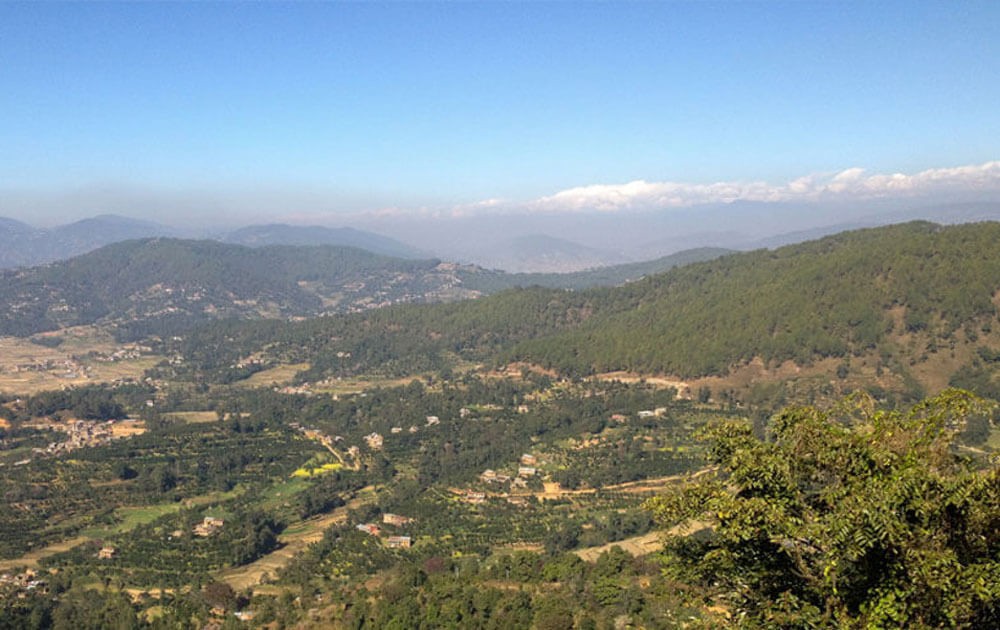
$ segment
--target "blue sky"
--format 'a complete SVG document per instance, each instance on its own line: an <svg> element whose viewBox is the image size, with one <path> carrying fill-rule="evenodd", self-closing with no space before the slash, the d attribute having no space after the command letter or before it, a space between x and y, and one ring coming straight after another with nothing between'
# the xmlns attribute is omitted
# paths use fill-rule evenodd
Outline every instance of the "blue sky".
<svg viewBox="0 0 1000 630"><path fill-rule="evenodd" d="M145 195L250 195L263 190L280 214L283 195L310 195L331 211L457 206L495 198L526 203L570 189L633 182L787 182L812 174L835 174L854 167L885 174L989 163L1000 158L1000 2L803 2L717 3L314 3L0 4L0 190L10 193L0 215L14 216L24 199L76 190L143 191Z"/></svg>

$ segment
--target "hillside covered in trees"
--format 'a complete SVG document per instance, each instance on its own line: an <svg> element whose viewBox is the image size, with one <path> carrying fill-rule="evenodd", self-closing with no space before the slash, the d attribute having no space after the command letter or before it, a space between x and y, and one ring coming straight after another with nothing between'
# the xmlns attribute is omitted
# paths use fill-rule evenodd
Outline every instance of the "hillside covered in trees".
<svg viewBox="0 0 1000 630"><path fill-rule="evenodd" d="M0 277L0 334L23 335L75 325L97 323L110 325L129 335L168 334L208 319L227 317L288 317L357 310L399 302L430 299L450 299L471 295L460 288L453 267L441 267L438 260L404 260L377 255L357 249L330 246L316 247L276 246L252 248L215 242L158 238L121 242L69 260L40 267L4 272Z"/></svg>
<svg viewBox="0 0 1000 630"><path fill-rule="evenodd" d="M463 303L391 308L354 316L322 318L300 323L219 324L193 332L177 347L196 367L213 368L266 348L273 358L311 363L304 381L376 370L397 375L446 367L455 357L490 362L526 361L576 376L620 370L649 374L664 373L688 378L724 374L755 359L774 366L790 360L801 366L829 358L869 357L879 370L895 370L903 378L922 363L940 361L946 378L953 373L981 390L992 385L1000 339L996 297L1000 284L1000 223L943 227L924 222L845 233L800 245L726 256L712 261L688 265L616 288L572 292L529 287Z"/></svg>
<svg viewBox="0 0 1000 630"><path fill-rule="evenodd" d="M150 335L169 336L212 319L304 318L323 314L358 312L404 303L443 302L467 299L520 286L546 286L556 288L580 288L617 285L672 267L719 256L728 250L706 248L688 251L652 261L568 274L511 274L431 259L399 258L352 247L319 244L327 235L297 232L303 245L269 244L272 234L263 228L239 233L245 245L163 238L120 242L71 259L39 267L0 272L0 335L24 336L71 326L95 323L113 328L119 338L135 339ZM360 243L371 246L374 251L393 250L380 241L357 238Z"/></svg>
<svg viewBox="0 0 1000 630"><path fill-rule="evenodd" d="M997 322L997 293L1000 288L1000 223L987 223L945 227L919 222L883 228L853 231L802 244L729 256L710 262L685 267L620 288L610 294L594 294L597 305L611 297L610 303L574 330L521 345L516 352L519 357L578 372L626 369L647 372L665 372L689 376L723 372L732 365L759 357L766 362L796 361L803 364L818 358L870 351L893 335L924 333L945 342L957 338L976 343L981 335L990 333Z"/></svg>

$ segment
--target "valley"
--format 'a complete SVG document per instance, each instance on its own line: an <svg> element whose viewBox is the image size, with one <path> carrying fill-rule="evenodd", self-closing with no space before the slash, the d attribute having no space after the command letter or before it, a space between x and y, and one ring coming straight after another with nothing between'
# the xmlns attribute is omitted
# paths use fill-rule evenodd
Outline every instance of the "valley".
<svg viewBox="0 0 1000 630"><path fill-rule="evenodd" d="M618 286L570 290L537 286L440 299L441 284L426 284L412 301L337 312L260 311L259 304L292 304L321 285L332 295L354 281L363 257L324 250L228 250L185 241L135 242L109 253L119 270L137 266L130 261L194 253L204 262L188 266L219 317L191 308L183 321L158 318L148 290L80 291L108 296L99 318L65 327L49 316L44 332L21 322L24 337L0 337L0 489L7 508L0 517L0 572L7 576L0 617L9 626L72 604L75 615L115 615L161 627L236 623L259 627L350 627L360 622L405 628L430 614L488 627L487 617L503 611L504 625L555 613L607 626L622 618L638 627L723 623L733 606L727 595L692 577L664 582L662 557L722 529L717 516L692 512L684 525L663 517L665 499L712 486L727 465L704 436L725 427L747 443L782 429L782 409L841 409L853 394L889 413L900 413L956 385L996 399L1000 387L997 224L948 227L919 223L848 233L776 250L712 257ZM993 410L965 417L952 446L980 471L995 454L1000 434ZM79 260L45 269L46 283L30 280L33 270L19 272L22 290L52 296L59 273L103 282L92 263ZM269 257L271 284L225 282L227 294L203 283L254 267L260 251ZM223 263L206 275L203 265L234 252L247 268ZM390 261L438 274L444 263ZM306 294L294 266L311 267Z"/></svg>

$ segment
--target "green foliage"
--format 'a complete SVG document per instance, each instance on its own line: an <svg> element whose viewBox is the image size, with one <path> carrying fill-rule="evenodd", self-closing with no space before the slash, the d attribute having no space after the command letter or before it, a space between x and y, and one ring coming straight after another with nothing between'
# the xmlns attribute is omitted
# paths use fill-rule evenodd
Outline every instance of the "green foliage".
<svg viewBox="0 0 1000 630"><path fill-rule="evenodd" d="M699 537L671 536L666 548L665 569L668 574L708 588L748 627L996 627L1000 614L1000 468L992 464L984 468L954 453L953 445L968 416L987 412L989 404L962 390L949 390L904 412L876 410L871 399L859 394L828 412L809 407L788 408L773 418L769 440L756 439L747 424L724 422L706 431L713 473L685 487L650 501L648 506L663 525L697 522L711 524L710 534Z"/></svg>
<svg viewBox="0 0 1000 630"><path fill-rule="evenodd" d="M123 406L115 400L111 391L98 385L85 387L43 392L34 395L28 398L25 403L25 410L32 417L49 416L61 411L70 411L76 418L92 420L99 420L120 419L126 416Z"/></svg>
<svg viewBox="0 0 1000 630"><path fill-rule="evenodd" d="M919 222L888 227L848 232L809 243L728 256L709 262L690 265L615 289L611 306L602 306L608 295L593 294L594 301L602 304L586 322L569 332L525 342L516 348L513 356L576 373L625 369L648 373L663 372L689 376L725 373L729 367L759 357L772 364L792 359L803 365L821 357L841 357L875 348L894 327L887 310L899 306L904 310L905 329L896 332L924 331L933 335L947 335L971 321L993 322L998 314L991 298L1000 287L1000 224L990 223L945 227Z"/></svg>

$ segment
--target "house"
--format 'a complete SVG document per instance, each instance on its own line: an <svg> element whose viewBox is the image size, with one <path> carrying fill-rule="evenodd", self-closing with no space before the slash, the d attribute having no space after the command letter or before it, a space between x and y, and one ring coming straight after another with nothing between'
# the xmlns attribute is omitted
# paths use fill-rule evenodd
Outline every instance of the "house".
<svg viewBox="0 0 1000 630"><path fill-rule="evenodd" d="M395 549L402 548L406 549L410 548L412 544L410 536L391 536L387 538L387 544L389 548Z"/></svg>
<svg viewBox="0 0 1000 630"><path fill-rule="evenodd" d="M531 454L522 454L520 461L521 464L527 466L535 466L537 463L537 457Z"/></svg>
<svg viewBox="0 0 1000 630"><path fill-rule="evenodd" d="M518 477L531 477L535 475L537 471L536 468L528 466L520 466L518 470Z"/></svg>
<svg viewBox="0 0 1000 630"><path fill-rule="evenodd" d="M661 417L667 414L668 409L666 408L668 407L658 407L654 409L654 415L657 417Z"/></svg>
<svg viewBox="0 0 1000 630"><path fill-rule="evenodd" d="M637 413L639 418L648 419L646 418L651 418L655 417L655 412L651 410L642 410Z"/></svg>
<svg viewBox="0 0 1000 630"><path fill-rule="evenodd" d="M384 440L383 436L376 432L370 434L365 436L364 439L370 448L374 450L378 450L382 448Z"/></svg>
<svg viewBox="0 0 1000 630"><path fill-rule="evenodd" d="M224 526L224 519L208 516L207 516L203 518L203 522L195 526L193 530L194 534L201 537L207 537L212 535Z"/></svg>
<svg viewBox="0 0 1000 630"><path fill-rule="evenodd" d="M488 483L497 481L497 472L491 469L486 469L480 476L480 480Z"/></svg>
<svg viewBox="0 0 1000 630"><path fill-rule="evenodd" d="M383 513L382 523L395 526L404 526L412 522L412 518L400 515L389 513Z"/></svg>
<svg viewBox="0 0 1000 630"><path fill-rule="evenodd" d="M397 434L402 432L404 430L400 427L392 427L390 431L391 431L392 434Z"/></svg>
<svg viewBox="0 0 1000 630"><path fill-rule="evenodd" d="M376 537L380 535L381 531L378 525L371 523L364 523L356 525L356 529L363 532Z"/></svg>
<svg viewBox="0 0 1000 630"><path fill-rule="evenodd" d="M506 500L509 504L520 507L527 506L528 504L528 498L523 496L509 496Z"/></svg>
<svg viewBox="0 0 1000 630"><path fill-rule="evenodd" d="M98 559L106 560L114 557L116 553L116 549L114 547L106 546L100 549L98 553Z"/></svg>
<svg viewBox="0 0 1000 630"><path fill-rule="evenodd" d="M439 424L440 420L438 416L432 415L427 415L426 418L426 426L434 426Z"/></svg>
<svg viewBox="0 0 1000 630"><path fill-rule="evenodd" d="M482 504L486 502L486 493L470 491L466 493L465 498L466 502L473 504Z"/></svg>
<svg viewBox="0 0 1000 630"><path fill-rule="evenodd" d="M628 417L623 414L616 413L611 415L611 420L618 423L625 423Z"/></svg>

